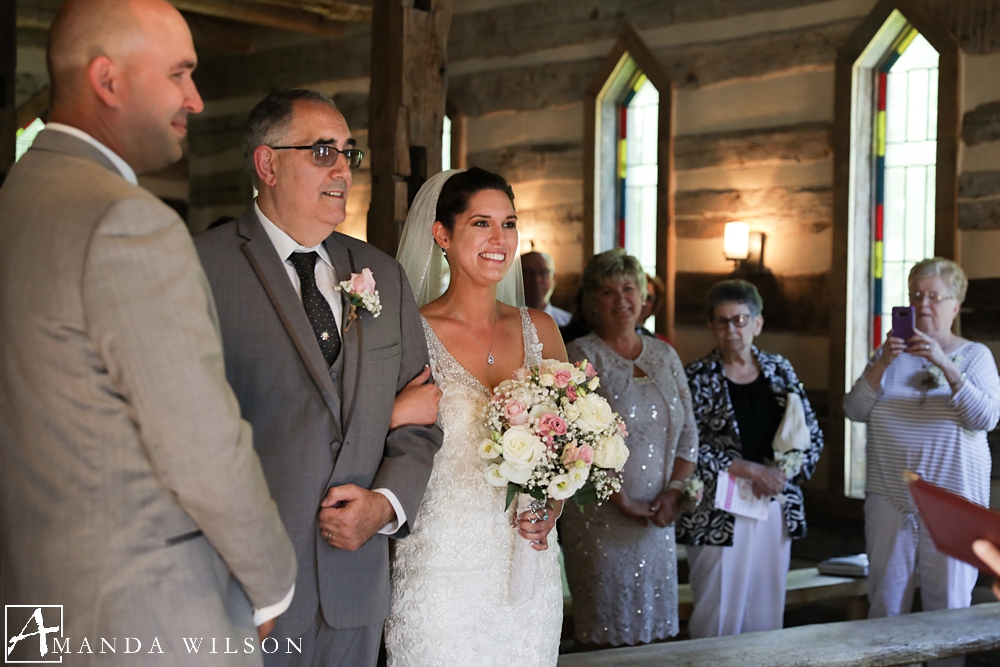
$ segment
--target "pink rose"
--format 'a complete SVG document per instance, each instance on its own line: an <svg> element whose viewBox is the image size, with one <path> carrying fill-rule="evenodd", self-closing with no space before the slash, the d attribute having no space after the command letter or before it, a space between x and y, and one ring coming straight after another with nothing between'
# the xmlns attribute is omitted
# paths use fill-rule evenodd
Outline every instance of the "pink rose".
<svg viewBox="0 0 1000 667"><path fill-rule="evenodd" d="M553 413L546 413L539 418L538 430L545 435L565 435L567 431L567 423L560 417Z"/></svg>
<svg viewBox="0 0 1000 667"><path fill-rule="evenodd" d="M596 376L597 375L596 371L591 363L587 361L586 367L584 370L585 374L588 379Z"/></svg>
<svg viewBox="0 0 1000 667"><path fill-rule="evenodd" d="M578 398L577 390L575 385L569 385L566 389L566 397L571 403L576 401Z"/></svg>
<svg viewBox="0 0 1000 667"><path fill-rule="evenodd" d="M528 413L524 404L516 400L510 400L505 405L505 415L508 421L512 425L523 425L528 419Z"/></svg>
<svg viewBox="0 0 1000 667"><path fill-rule="evenodd" d="M521 367L514 372L514 379L522 381L529 377L529 372L526 368Z"/></svg>
<svg viewBox="0 0 1000 667"><path fill-rule="evenodd" d="M373 294L375 290L375 281L372 273L370 269L364 268L360 274L354 273L351 274L351 290L356 293L361 294Z"/></svg>
<svg viewBox="0 0 1000 667"><path fill-rule="evenodd" d="M554 378L554 385L558 388L565 388L570 384L572 375L570 370L560 369L555 372L553 376Z"/></svg>
<svg viewBox="0 0 1000 667"><path fill-rule="evenodd" d="M569 445L564 449L563 456L563 464L571 464L578 460L583 461L586 465L591 465L593 461L593 448L588 445L583 445L579 446L573 445Z"/></svg>
<svg viewBox="0 0 1000 667"><path fill-rule="evenodd" d="M623 437L627 437L628 435L624 421L619 421L617 424L618 433Z"/></svg>

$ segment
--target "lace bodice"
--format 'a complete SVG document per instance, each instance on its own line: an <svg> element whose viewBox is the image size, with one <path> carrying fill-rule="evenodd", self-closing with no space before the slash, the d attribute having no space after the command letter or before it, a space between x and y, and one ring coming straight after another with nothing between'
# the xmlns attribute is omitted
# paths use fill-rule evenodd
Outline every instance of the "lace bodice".
<svg viewBox="0 0 1000 667"><path fill-rule="evenodd" d="M444 442L435 460L428 487L409 536L396 544L392 575L393 607L385 628L389 667L428 667L432 665L509 665L551 667L556 664L562 620L562 592L555 535L549 536L550 548L541 553L534 598L515 608L505 600L514 541L519 538L511 525L513 510L505 510L506 489L490 486L484 477L485 465L476 447L486 433L482 415L492 393L451 355L425 320L424 325L433 376L442 393L438 421L444 432ZM542 348L526 308L521 309L525 367L540 363Z"/></svg>

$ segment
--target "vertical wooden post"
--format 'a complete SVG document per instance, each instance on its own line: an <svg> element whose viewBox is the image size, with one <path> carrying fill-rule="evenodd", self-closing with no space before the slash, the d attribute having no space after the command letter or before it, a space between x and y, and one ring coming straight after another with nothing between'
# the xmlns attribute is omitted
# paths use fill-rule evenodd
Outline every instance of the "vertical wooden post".
<svg viewBox="0 0 1000 667"><path fill-rule="evenodd" d="M369 242L390 255L395 254L410 202L427 177L441 171L441 139L447 92L447 72L446 49L451 20L451 0L375 0L373 7L371 77L369 101L369 146L371 153L372 188L367 230Z"/></svg>
<svg viewBox="0 0 1000 667"><path fill-rule="evenodd" d="M16 42L16 3L12 0L0 2L0 184L15 162L15 138L17 129L17 119L15 93L17 49Z"/></svg>

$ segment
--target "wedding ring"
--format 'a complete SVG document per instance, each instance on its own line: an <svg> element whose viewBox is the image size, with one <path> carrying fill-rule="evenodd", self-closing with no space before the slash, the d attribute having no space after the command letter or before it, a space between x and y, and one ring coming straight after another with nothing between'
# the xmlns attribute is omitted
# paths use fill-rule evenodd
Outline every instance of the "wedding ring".
<svg viewBox="0 0 1000 667"><path fill-rule="evenodd" d="M931 346L927 343L925 343L924 348L925 350L929 350Z"/></svg>

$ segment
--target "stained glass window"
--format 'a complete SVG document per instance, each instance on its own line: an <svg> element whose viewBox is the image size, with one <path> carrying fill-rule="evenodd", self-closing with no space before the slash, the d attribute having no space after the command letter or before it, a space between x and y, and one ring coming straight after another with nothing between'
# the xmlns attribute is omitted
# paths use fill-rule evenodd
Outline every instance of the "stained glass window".
<svg viewBox="0 0 1000 667"><path fill-rule="evenodd" d="M872 346L878 347L891 327L891 308L908 304L907 274L915 263L934 254L936 154L937 142L938 53L914 27L908 25L902 32L876 73L877 79L876 93L877 107L875 139L876 166L875 171L876 188L872 262L873 304Z"/></svg>
<svg viewBox="0 0 1000 667"><path fill-rule="evenodd" d="M628 253L638 258L647 273L656 274L657 169L659 93L643 73L637 72L624 93L618 108L618 152L617 177L618 245L625 248Z"/></svg>
<svg viewBox="0 0 1000 667"><path fill-rule="evenodd" d="M27 151L37 136L45 126L44 122L40 118L36 118L25 127L17 130L16 135L16 144L15 161L19 160Z"/></svg>

